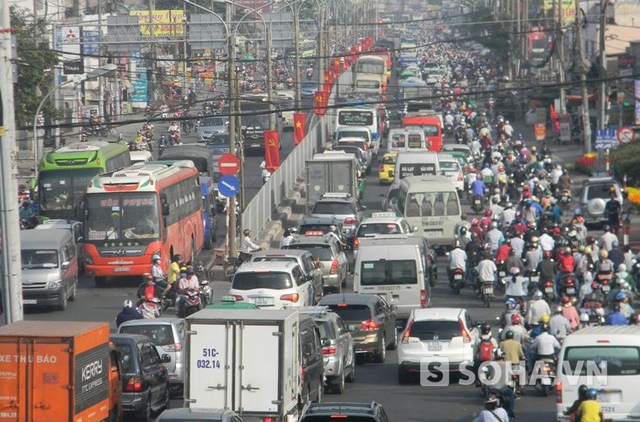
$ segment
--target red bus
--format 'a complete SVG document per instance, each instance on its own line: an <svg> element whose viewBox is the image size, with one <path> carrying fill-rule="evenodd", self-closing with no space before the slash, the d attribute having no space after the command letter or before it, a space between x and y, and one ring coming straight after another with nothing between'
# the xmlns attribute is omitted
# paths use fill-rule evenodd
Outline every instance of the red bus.
<svg viewBox="0 0 640 422"><path fill-rule="evenodd" d="M198 170L191 160L139 163L121 170L96 176L89 182L84 203L84 249L85 271L87 275L95 277L96 285L105 286L107 277L138 276L150 271L152 255L159 254L166 265L174 254L181 254L185 260L194 260L204 246L203 207Z"/></svg>
<svg viewBox="0 0 640 422"><path fill-rule="evenodd" d="M402 128L409 129L419 129L423 130L428 146L429 151L439 152L442 151L443 145L443 141L442 120L438 115L426 114L408 114L402 121Z"/></svg>

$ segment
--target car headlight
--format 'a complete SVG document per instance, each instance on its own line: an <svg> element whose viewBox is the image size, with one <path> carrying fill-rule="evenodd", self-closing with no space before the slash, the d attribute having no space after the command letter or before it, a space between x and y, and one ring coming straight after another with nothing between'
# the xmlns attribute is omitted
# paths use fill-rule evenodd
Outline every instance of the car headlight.
<svg viewBox="0 0 640 422"><path fill-rule="evenodd" d="M59 289L62 285L62 280L59 280L55 281L49 281L48 284L48 288L52 290Z"/></svg>

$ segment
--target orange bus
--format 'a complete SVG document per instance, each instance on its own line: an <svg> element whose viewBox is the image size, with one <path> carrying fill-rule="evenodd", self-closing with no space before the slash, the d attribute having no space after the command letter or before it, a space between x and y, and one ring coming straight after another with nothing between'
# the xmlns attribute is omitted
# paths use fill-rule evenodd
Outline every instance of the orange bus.
<svg viewBox="0 0 640 422"><path fill-rule="evenodd" d="M402 128L407 129L420 129L424 132L429 151L439 152L442 151L443 145L443 135L441 118L437 115L427 114L408 114L402 121Z"/></svg>
<svg viewBox="0 0 640 422"><path fill-rule="evenodd" d="M95 176L89 184L82 207L84 212L84 257L86 274L95 277L96 286L105 286L107 277L138 276L150 271L152 255L159 254L163 263L169 263L173 254L181 254L185 260L194 260L202 249L204 240L203 206L198 170L192 161L160 161L141 163L110 173Z"/></svg>

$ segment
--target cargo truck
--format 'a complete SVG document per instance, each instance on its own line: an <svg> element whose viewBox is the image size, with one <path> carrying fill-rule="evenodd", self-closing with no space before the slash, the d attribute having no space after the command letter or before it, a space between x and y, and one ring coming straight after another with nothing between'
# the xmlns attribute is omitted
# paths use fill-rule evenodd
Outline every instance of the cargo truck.
<svg viewBox="0 0 640 422"><path fill-rule="evenodd" d="M299 316L295 309L269 311L245 309L237 309L232 312L222 309L204 309L186 318L187 327L185 401L188 408L222 408L236 411L245 421L293 421L297 417L301 366L299 355Z"/></svg>
<svg viewBox="0 0 640 422"><path fill-rule="evenodd" d="M327 151L321 154L315 154L311 160L307 160L306 165L306 180L307 202L307 209L311 209L312 205L326 193L347 193L358 199L361 186L364 180L359 180L358 166L355 155L341 151Z"/></svg>
<svg viewBox="0 0 640 422"><path fill-rule="evenodd" d="M121 377L117 352L109 341L109 325L105 323L78 322L22 321L0 327L0 410L0 421L80 421L84 422L101 421L118 421L122 419L121 396Z"/></svg>

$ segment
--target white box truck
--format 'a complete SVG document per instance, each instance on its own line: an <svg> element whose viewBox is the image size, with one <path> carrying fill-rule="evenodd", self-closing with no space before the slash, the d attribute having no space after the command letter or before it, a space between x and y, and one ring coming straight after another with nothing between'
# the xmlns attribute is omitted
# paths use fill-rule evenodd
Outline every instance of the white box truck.
<svg viewBox="0 0 640 422"><path fill-rule="evenodd" d="M231 311L219 309L205 309L187 317L185 404L189 408L222 408L234 410L246 421L274 420L281 422L296 420L298 408L297 398L300 385L299 336L299 311L291 309L266 311L262 310L240 309Z"/></svg>
<svg viewBox="0 0 640 422"><path fill-rule="evenodd" d="M355 155L341 151L327 151L323 153L315 154L312 159L306 161L306 181L307 209L309 209L326 193L346 193L350 194L354 197L359 197L360 183Z"/></svg>

